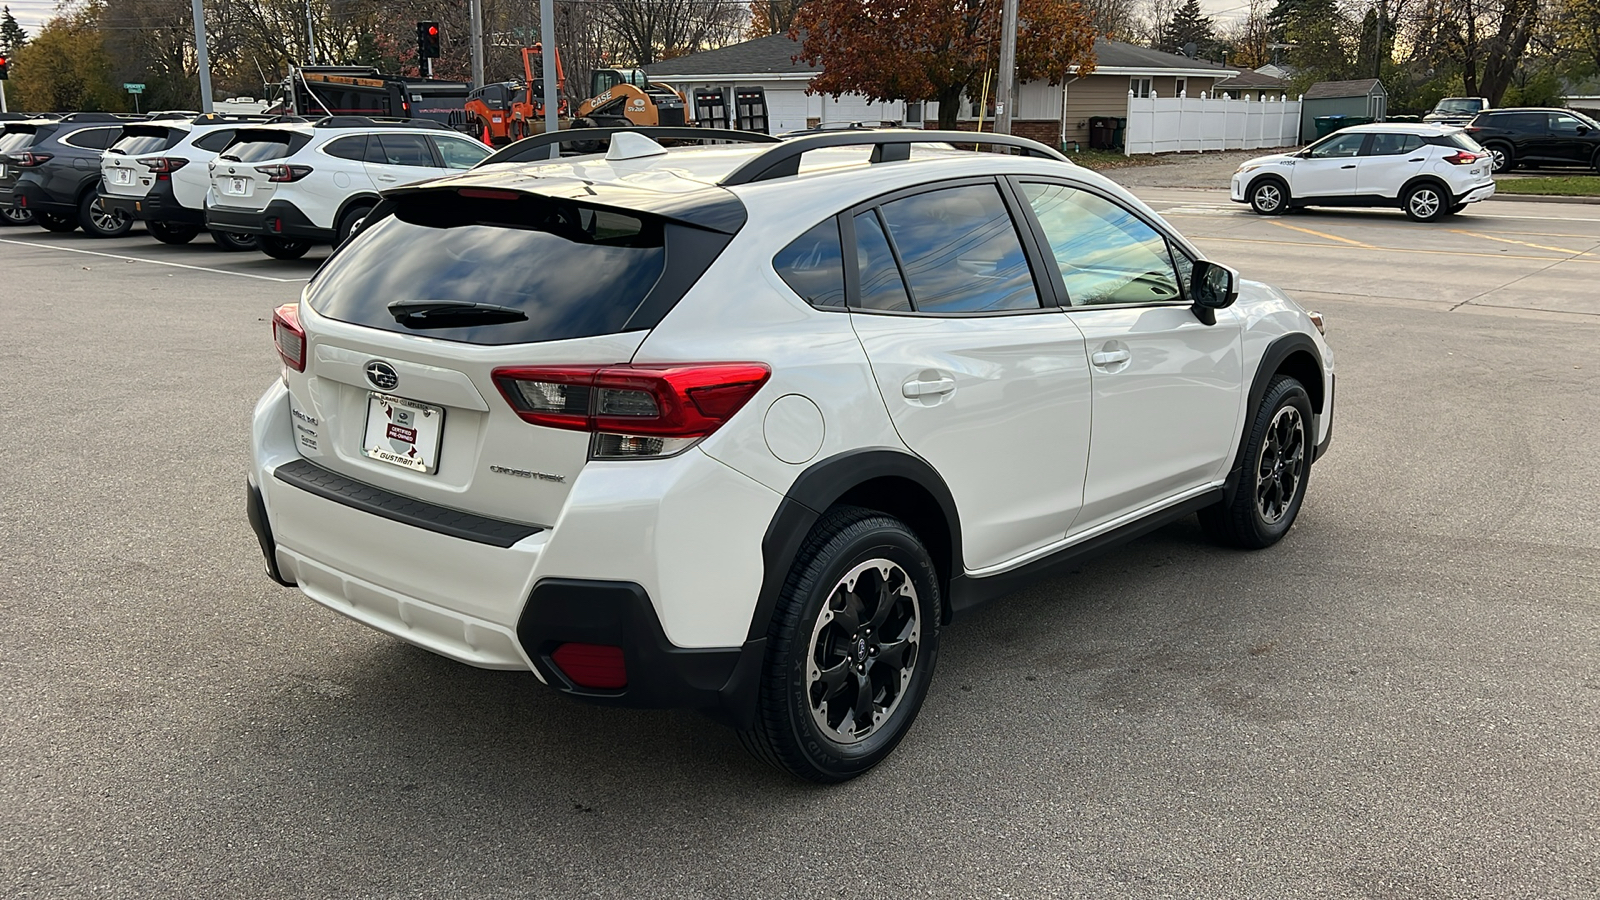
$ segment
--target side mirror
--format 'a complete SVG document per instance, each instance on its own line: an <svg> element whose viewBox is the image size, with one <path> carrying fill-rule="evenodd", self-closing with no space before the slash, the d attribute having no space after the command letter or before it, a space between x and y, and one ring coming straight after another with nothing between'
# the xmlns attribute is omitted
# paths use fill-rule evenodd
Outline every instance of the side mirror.
<svg viewBox="0 0 1600 900"><path fill-rule="evenodd" d="M1227 308L1236 301L1238 294L1238 273L1225 265L1208 261L1195 262L1191 279L1195 316L1207 324L1215 324L1214 310Z"/></svg>

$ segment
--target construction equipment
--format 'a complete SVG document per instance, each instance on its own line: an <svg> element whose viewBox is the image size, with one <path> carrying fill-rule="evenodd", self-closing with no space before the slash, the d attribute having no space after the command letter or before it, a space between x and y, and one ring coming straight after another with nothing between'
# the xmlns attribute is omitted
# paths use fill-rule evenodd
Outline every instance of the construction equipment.
<svg viewBox="0 0 1600 900"><path fill-rule="evenodd" d="M597 69L592 72L590 98L576 109L573 127L614 127L630 125L653 126L680 126L686 124L686 104L682 94L664 85L650 83L645 71L636 69Z"/></svg>
<svg viewBox="0 0 1600 900"><path fill-rule="evenodd" d="M495 147L544 131L544 92L542 43L522 49L525 79L520 82L513 81L488 84L470 93L464 107L469 132ZM566 128L567 103L565 91L565 77L560 53L558 48L554 53L557 79L558 116L562 118L561 127Z"/></svg>
<svg viewBox="0 0 1600 900"><path fill-rule="evenodd" d="M458 117L471 86L467 83L385 74L372 67L296 66L282 85L285 111L299 116L358 115L405 119L424 118L447 124L453 113Z"/></svg>

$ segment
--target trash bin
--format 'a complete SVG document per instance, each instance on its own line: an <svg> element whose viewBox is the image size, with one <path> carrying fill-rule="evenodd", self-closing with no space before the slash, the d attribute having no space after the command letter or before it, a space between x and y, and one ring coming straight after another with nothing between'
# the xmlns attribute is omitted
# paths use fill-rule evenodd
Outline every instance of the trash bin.
<svg viewBox="0 0 1600 900"><path fill-rule="evenodd" d="M1110 150L1113 146L1113 120L1108 117L1090 117L1089 122L1089 144L1092 149Z"/></svg>
<svg viewBox="0 0 1600 900"><path fill-rule="evenodd" d="M1349 124L1345 121L1347 117L1342 115L1314 117L1314 122L1317 139L1325 137Z"/></svg>
<svg viewBox="0 0 1600 900"><path fill-rule="evenodd" d="M1119 150L1125 146L1124 142L1127 123L1127 119L1124 117L1115 118L1115 124L1112 139L1112 147Z"/></svg>
<svg viewBox="0 0 1600 900"><path fill-rule="evenodd" d="M1370 117L1352 116L1344 116L1340 128L1369 124L1373 123L1374 119Z"/></svg>

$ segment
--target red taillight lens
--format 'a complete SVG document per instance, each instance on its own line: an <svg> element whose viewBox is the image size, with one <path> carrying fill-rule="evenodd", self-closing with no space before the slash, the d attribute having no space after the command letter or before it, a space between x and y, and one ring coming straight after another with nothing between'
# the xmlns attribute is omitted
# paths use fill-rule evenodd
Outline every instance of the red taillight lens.
<svg viewBox="0 0 1600 900"><path fill-rule="evenodd" d="M31 168L41 166L53 158L53 154L37 153L27 151L12 159L19 168Z"/></svg>
<svg viewBox="0 0 1600 900"><path fill-rule="evenodd" d="M286 183L298 181L311 173L313 169L308 166L280 164L269 165L256 167L256 171L268 176L268 181L272 183Z"/></svg>
<svg viewBox="0 0 1600 900"><path fill-rule="evenodd" d="M493 378L508 402L521 418L534 425L598 433L594 454L601 459L658 456L676 452L715 431L753 397L770 377L770 368L760 363L716 363L708 364L557 367L509 367L494 370Z"/></svg>
<svg viewBox="0 0 1600 900"><path fill-rule="evenodd" d="M551 654L551 659L562 672L575 684L581 687L597 689L621 689L627 686L626 665L622 649L616 646L568 642L561 645Z"/></svg>
<svg viewBox="0 0 1600 900"><path fill-rule="evenodd" d="M157 180L169 180L171 174L189 163L189 159L181 158L153 158L139 161L148 168L157 176Z"/></svg>
<svg viewBox="0 0 1600 900"><path fill-rule="evenodd" d="M1468 125L1463 128L1466 133L1476 133L1480 132L1484 129L1478 126Z"/></svg>
<svg viewBox="0 0 1600 900"><path fill-rule="evenodd" d="M1444 161L1448 162L1455 165L1467 165L1476 162L1480 157L1476 154L1465 151L1459 151L1449 156L1444 157Z"/></svg>
<svg viewBox="0 0 1600 900"><path fill-rule="evenodd" d="M279 353L285 365L298 372L303 372L305 367L306 338L299 320L299 303L290 303L279 307L274 311L273 322L274 339Z"/></svg>

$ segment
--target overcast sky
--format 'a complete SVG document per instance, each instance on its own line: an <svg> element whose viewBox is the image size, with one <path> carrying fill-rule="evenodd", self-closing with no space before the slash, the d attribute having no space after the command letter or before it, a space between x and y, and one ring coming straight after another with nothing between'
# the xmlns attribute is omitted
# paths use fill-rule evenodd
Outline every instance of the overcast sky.
<svg viewBox="0 0 1600 900"><path fill-rule="evenodd" d="M28 31L30 36L36 34L43 22L54 15L58 4L57 0L0 0L0 4L8 6L19 24ZM1241 17L1249 5L1242 0L1201 0L1202 8L1220 20ZM532 4L538 0L526 0Z"/></svg>

